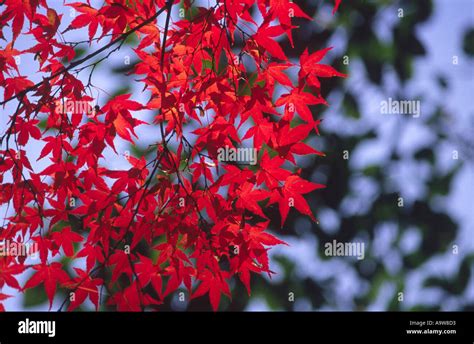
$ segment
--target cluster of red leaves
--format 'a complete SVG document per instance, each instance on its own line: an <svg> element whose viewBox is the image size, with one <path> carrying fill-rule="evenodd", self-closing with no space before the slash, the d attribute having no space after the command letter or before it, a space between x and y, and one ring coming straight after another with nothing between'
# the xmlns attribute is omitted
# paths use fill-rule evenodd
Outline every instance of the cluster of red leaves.
<svg viewBox="0 0 474 344"><path fill-rule="evenodd" d="M295 167L295 155L323 155L303 142L313 131L317 133L319 121L314 119L309 106L326 103L320 92L320 79L343 75L321 61L329 49L303 53L298 61L289 61L277 40L286 36L292 44L292 16L311 19L291 0L220 0L211 8L193 7L190 0L181 2L185 17L171 18L164 29L157 24L158 15L166 16L179 1L151 0L107 0L101 8L92 8L88 2L67 4L78 14L62 33L82 28L87 29L89 41L126 39L129 30L141 40L134 50L139 61L133 71L150 95L147 103L141 104L124 95L113 98L92 115L82 112L64 113L56 111L57 102L78 102L91 99L86 86L64 63L75 58L74 46L57 37L63 18L43 0L5 0L0 15L0 38L5 40L4 31L10 30L11 41L0 52L0 84L4 90L2 106L11 101L19 103L0 141L0 203L13 210L0 230L0 240L37 244L40 260L30 262L23 257L0 257L0 290L5 285L20 291L43 285L51 306L58 287L76 294L69 303L69 311L77 308L88 298L98 307L104 295L110 308L135 311L157 307L168 296L183 285L193 298L208 294L213 308L218 308L222 294L231 297L229 280L237 275L250 293L250 273L271 273L267 252L270 246L285 243L267 232L271 220L265 213L269 207L279 207L282 227L291 208L315 219L303 195L323 186L303 179ZM110 170L104 158L105 150L117 151L114 143L120 138L136 144L135 128L141 124L155 125L159 133L149 161L128 155L129 170ZM220 147L240 147L245 140L259 151L257 166L245 166L216 159ZM33 54L43 81L36 84L20 73L15 57ZM38 160L49 159L48 166L43 171L34 171L24 145L35 141L44 143ZM19 35L32 35L36 44L23 52L13 48ZM146 109L154 112L153 124L138 120L135 116ZM30 277L23 287L18 283L17 276L29 270ZM82 261L81 268L66 268L64 255L73 262ZM259 24L251 16L252 9L258 10L263 19ZM41 118L45 119L44 130L38 127ZM2 301L9 296L0 293L0 311Z"/></svg>

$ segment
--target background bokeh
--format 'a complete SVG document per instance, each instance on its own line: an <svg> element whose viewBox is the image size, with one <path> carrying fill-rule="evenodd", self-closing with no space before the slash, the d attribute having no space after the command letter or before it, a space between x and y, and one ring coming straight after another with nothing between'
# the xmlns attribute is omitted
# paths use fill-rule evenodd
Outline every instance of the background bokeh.
<svg viewBox="0 0 474 344"><path fill-rule="evenodd" d="M320 223L314 224L294 213L283 230L274 229L289 242L290 246L273 250L272 259L277 276L272 280L260 278L254 280L256 292L249 301L243 292L228 309L270 310L474 310L474 103L474 3L468 0L366 1L345 1L334 18L329 7L320 1L299 2L308 13L316 13L314 22L301 21L302 28L295 42L296 50L286 49L287 54L297 56L307 44L314 49L333 45L332 64L350 75L346 80L332 79L322 83L330 104L329 109L319 108L316 114L323 119L322 134L313 142L328 154L325 158L309 161L304 166L304 174L315 181L327 184L325 191L312 193L310 200ZM325 257L324 242L365 242L366 254L364 261L349 257ZM381 102L389 99L421 101L421 116L381 114ZM295 295L294 302L288 302L288 294L291 290ZM344 56L349 57L349 65L344 65ZM349 158L344 160L344 151L348 152Z"/></svg>
<svg viewBox="0 0 474 344"><path fill-rule="evenodd" d="M333 45L324 62L349 75L346 79L337 78L322 80L322 90L330 106L313 108L315 117L323 119L320 136L311 138L309 144L326 153L325 157L299 159L298 163L307 179L328 185L326 189L312 192L307 199L319 222L314 223L292 211L282 230L277 220L272 223L272 231L290 244L271 249L271 269L277 273L271 277L252 275L253 292L249 298L241 282L234 281L232 302L225 300L222 310L250 310L474 310L474 102L474 2L470 0L345 0L333 17L331 1L296 0L304 11L314 17L313 21L294 19L301 28L294 33L294 49L285 40L281 41L287 55L296 60L307 46L311 52ZM108 92L99 96L98 102L104 103L109 95L141 91L125 73L135 64L123 64L128 52L126 47L108 59L106 68L98 68L94 75L94 85ZM364 242L366 258L324 256L324 243L333 242ZM19 299L5 301L6 309L48 310L45 294L39 289L32 289ZM381 102L389 99L421 101L420 117L381 113ZM166 310L210 310L208 299L203 298L181 303L176 295L162 307ZM117 146L120 151L131 150L133 154L141 154L158 138L151 128L139 127L140 147L130 147L124 142ZM110 166L119 168L125 164L125 159L110 156ZM270 208L266 215L279 220L278 208Z"/></svg>

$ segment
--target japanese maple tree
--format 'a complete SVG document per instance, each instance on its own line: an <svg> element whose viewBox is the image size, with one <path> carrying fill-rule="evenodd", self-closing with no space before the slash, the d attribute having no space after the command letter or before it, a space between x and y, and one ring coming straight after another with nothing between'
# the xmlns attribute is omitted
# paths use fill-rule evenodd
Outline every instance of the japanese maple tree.
<svg viewBox="0 0 474 344"><path fill-rule="evenodd" d="M104 306L121 311L159 309L163 300L179 288L185 287L193 299L207 294L214 310L218 309L222 294L231 299L230 279L237 277L251 294L251 274L272 274L267 252L271 246L285 243L268 232L271 223L282 227L290 211L297 211L316 220L304 196L323 186L303 179L294 158L299 155L324 155L304 142L313 133L318 134L319 120L314 119L314 105L327 104L321 94L322 78L345 76L321 61L330 48L306 50L297 61L288 59L279 42L287 38L291 45L297 28L292 21L294 17L312 20L297 4L287 0L218 0L203 8L191 0L107 0L98 8L88 1L64 3L65 14L58 14L46 0L2 0L0 4L0 83L3 93L1 103L5 126L0 130L0 203L5 211L0 236L2 242L35 244L39 258L9 255L0 256L0 304L9 297L2 288L8 286L21 292L39 286L44 288L51 307L57 297L62 309L74 310L88 299L98 308ZM121 94L100 105L94 95L93 71L121 48L129 37L139 38L133 49L138 61L130 73L146 94L147 102L138 101L136 94ZM139 126L154 126L157 138L144 155L125 154L128 166L121 170L111 169L105 154L125 155L115 145L122 139L136 146L140 140L136 133ZM218 158L219 148L237 149L250 146L258 151L257 163L253 165ZM19 60L33 56L35 73L25 73ZM279 209L282 219L270 219L266 212L271 206ZM76 56L80 44L94 47L87 56ZM84 42L68 41L68 35L84 31ZM19 49L18 42L24 37L35 44ZM28 149L32 144L40 147L38 155ZM141 114L151 112L154 117L147 122ZM94 106L81 108L75 105L95 102ZM38 163L45 161L47 168L37 169ZM27 277L24 283L18 283L22 273Z"/></svg>

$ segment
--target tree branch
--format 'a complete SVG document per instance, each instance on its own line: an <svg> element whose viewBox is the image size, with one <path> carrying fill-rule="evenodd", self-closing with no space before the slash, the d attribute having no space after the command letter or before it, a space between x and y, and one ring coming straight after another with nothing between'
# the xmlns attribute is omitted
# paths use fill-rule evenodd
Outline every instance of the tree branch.
<svg viewBox="0 0 474 344"><path fill-rule="evenodd" d="M43 84L68 71L78 66L103 52L122 40L124 40L133 33L139 30L145 26L153 22L161 13L165 11L167 7L163 7L154 14L154 15L132 29L122 34L114 40L113 40L106 45L81 59L74 62L54 73L53 74L32 86L25 89L14 96L11 97L0 102L0 106L4 105L10 101L17 98L22 98L28 93L38 88Z"/></svg>

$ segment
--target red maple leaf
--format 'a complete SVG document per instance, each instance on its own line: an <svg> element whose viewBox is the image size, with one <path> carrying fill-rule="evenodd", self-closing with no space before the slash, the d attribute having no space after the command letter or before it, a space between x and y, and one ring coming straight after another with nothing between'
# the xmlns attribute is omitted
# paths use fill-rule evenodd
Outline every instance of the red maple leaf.
<svg viewBox="0 0 474 344"><path fill-rule="evenodd" d="M332 67L328 65L323 64L319 64L328 51L332 49L331 47L318 51L312 54L309 54L307 48L303 53L300 58L300 63L301 67L298 75L300 80L306 79L308 84L317 88L320 88L320 83L318 77L326 78L331 77L346 77L347 75L337 71Z"/></svg>
<svg viewBox="0 0 474 344"><path fill-rule="evenodd" d="M275 189L270 197L269 204L278 203L281 215L281 227L285 222L290 208L294 207L301 213L310 216L312 220L316 220L308 204L302 195L317 189L325 187L324 185L312 183L303 179L296 175L292 175L287 178L283 187Z"/></svg>
<svg viewBox="0 0 474 344"><path fill-rule="evenodd" d="M69 297L71 301L67 310L71 311L75 309L81 305L86 300L87 296L95 306L97 311L99 304L99 286L103 284L103 280L99 278L92 278L87 272L83 270L78 268L74 268L78 276L73 279L68 283L65 284L65 287L71 288L73 294Z"/></svg>
<svg viewBox="0 0 474 344"><path fill-rule="evenodd" d="M32 268L37 271L26 283L22 289L24 290L35 287L41 283L43 283L46 294L50 302L50 309L51 309L55 294L56 288L58 283L63 284L69 282L69 277L66 272L62 270L62 266L59 262L54 262L50 264L46 264L36 265Z"/></svg>

